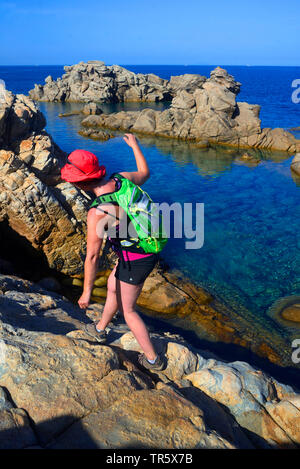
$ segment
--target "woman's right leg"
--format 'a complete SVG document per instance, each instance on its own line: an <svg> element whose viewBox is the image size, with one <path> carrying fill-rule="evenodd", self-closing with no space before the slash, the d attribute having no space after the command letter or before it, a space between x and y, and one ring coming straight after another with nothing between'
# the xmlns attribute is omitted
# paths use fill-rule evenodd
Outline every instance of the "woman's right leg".
<svg viewBox="0 0 300 469"><path fill-rule="evenodd" d="M153 360L156 358L157 354L151 341L148 330L144 322L135 310L136 302L143 287L143 283L139 285L133 285L116 279L117 299L119 304L119 308L122 312L125 320L130 329L143 351L148 360Z"/></svg>
<svg viewBox="0 0 300 469"><path fill-rule="evenodd" d="M116 294L116 283L115 272L117 265L117 263L108 278L107 285L107 295L106 300L101 319L96 326L98 330L104 330L118 310L118 304Z"/></svg>

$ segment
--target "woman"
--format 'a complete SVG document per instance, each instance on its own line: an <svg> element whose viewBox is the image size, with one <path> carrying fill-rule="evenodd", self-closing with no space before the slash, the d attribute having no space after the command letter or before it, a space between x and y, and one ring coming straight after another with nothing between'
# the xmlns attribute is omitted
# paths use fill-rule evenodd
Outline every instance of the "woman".
<svg viewBox="0 0 300 469"><path fill-rule="evenodd" d="M123 314L126 322L145 354L139 354L139 363L147 369L160 370L165 367L165 358L157 354L150 339L148 331L143 321L135 310L136 302L147 277L153 269L157 261L157 254L147 253L133 242L133 238L128 238L128 242L124 241L129 247L124 248L124 244L117 235L115 238L109 238L110 245L117 254L119 258L108 279L106 301L101 318L97 324L88 326L85 330L103 344L106 340L106 333L105 328L119 309ZM105 228L114 226L117 233L122 223L129 221L126 213L120 206L102 204L97 207L90 209L87 216L87 242L86 257L84 265L84 283L83 292L78 302L80 308L84 309L88 307L98 267L99 255ZM92 191L96 197L116 191L120 182L112 176L106 181L104 178L106 171L104 166L100 166L97 157L92 153L82 150L76 150L69 155L67 164L61 170L62 179L72 183L78 188L85 191ZM134 135L125 133L124 140L133 150L138 171L117 173L140 186L150 177L149 167ZM109 224L108 219L114 221Z"/></svg>

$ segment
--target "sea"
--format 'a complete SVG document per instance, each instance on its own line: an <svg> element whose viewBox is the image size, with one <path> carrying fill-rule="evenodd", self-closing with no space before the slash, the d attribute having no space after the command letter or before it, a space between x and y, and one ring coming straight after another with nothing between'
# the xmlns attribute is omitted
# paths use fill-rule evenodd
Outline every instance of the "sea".
<svg viewBox="0 0 300 469"><path fill-rule="evenodd" d="M140 138L140 144L150 166L151 177L143 187L156 202L190 204L194 209L194 221L196 227L196 204L204 204L204 230L202 244L196 248L187 248L187 237L170 239L162 255L167 264L210 292L218 299L246 320L254 332L262 326L289 339L291 333L283 328L269 312L279 299L300 294L300 239L299 232L300 210L300 181L289 169L294 156L283 152L254 152L259 159L257 163L245 162L241 157L244 152L221 147L216 149L201 149L189 144L170 139L156 138ZM209 77L211 71L217 66L224 68L242 85L237 100L261 105L260 115L262 127L291 129L295 136L300 138L300 105L297 101L297 85L300 89L300 67L258 66L204 65L120 65L136 73L153 73L165 79L178 75L195 73ZM80 116L59 118L57 114L80 108L80 103L36 103L47 119L47 130L59 146L67 153L81 147L94 152L110 172L135 170L135 163L132 151L125 143L121 133L105 143L85 138L76 133L80 127ZM56 79L64 74L63 65L34 66L0 66L0 79L4 80L7 89L15 93L29 94L35 83L44 84L45 78L49 75ZM102 106L105 112L141 109L145 107L164 110L170 103L147 104L120 103Z"/></svg>

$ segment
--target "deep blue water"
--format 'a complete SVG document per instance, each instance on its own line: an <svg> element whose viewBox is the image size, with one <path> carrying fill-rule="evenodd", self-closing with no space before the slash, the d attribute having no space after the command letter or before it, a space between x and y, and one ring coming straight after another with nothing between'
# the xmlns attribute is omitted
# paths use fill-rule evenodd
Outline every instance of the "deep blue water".
<svg viewBox="0 0 300 469"><path fill-rule="evenodd" d="M295 88L292 88L292 82L296 79L300 79L300 67L258 66L240 66L220 65L236 78L242 84L241 91L237 99L239 101L244 101L254 104L258 104L262 106L261 113L262 127L280 127L287 128L300 126L300 104L293 103L291 97ZM62 65L54 66L48 66L0 66L0 78L6 82L7 88L17 93L28 93L29 89L33 88L34 83L43 84L46 77L50 75L55 79L61 76L64 72ZM165 79L170 79L171 76L187 73L196 73L209 77L210 73L215 67L214 65L185 66L181 65L121 65L136 73L154 73Z"/></svg>
<svg viewBox="0 0 300 469"><path fill-rule="evenodd" d="M291 175L290 164L293 157L282 153L259 153L262 161L257 165L246 165L239 160L241 154L223 149L198 150L187 144L167 139L152 139L140 138L141 145L149 163L152 176L144 186L154 200L162 202L201 202L205 204L205 245L199 250L185 250L184 240L170 240L164 254L166 261L173 267L180 269L236 310L244 309L242 314L247 316L252 328L261 323L275 330L277 326L266 315L266 311L271 304L280 297L300 293L300 244L299 231L300 205L299 201L300 187ZM223 66L243 84L239 100L262 105L261 115L264 126L300 127L300 106L291 102L291 82L300 76L300 67L255 67ZM120 170L135 170L134 159L131 150L120 136L104 143L86 139L76 133L81 123L78 116L60 119L57 115L79 106L75 104L38 103L47 118L47 129L57 143L64 151L70 152L76 148L84 148L94 152L107 167L109 173ZM26 93L36 83L43 83L45 77L50 74L55 78L62 75L62 66L37 67L0 67L0 78L5 80L7 88L13 91ZM134 72L155 73L164 78L183 73L199 73L208 76L213 66L132 66L125 66ZM125 104L105 107L107 111L120 108L131 109L140 105Z"/></svg>

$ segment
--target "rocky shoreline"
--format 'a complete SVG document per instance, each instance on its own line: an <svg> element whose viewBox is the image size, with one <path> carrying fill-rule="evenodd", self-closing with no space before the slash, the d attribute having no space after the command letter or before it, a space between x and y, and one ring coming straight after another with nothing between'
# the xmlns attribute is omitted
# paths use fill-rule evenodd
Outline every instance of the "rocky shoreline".
<svg viewBox="0 0 300 469"><path fill-rule="evenodd" d="M60 168L64 163L66 155L58 147L44 128L46 124L44 117L31 100L22 95L14 95L7 91L5 95L5 101L1 104L0 125L0 170L1 204L0 220L3 233L4 252L7 237L14 239L15 249L23 253L25 264L31 264L33 251L40 261L62 277L80 277L83 270L85 232L86 228L86 213L90 202L88 196L71 185L60 180ZM258 355L268 358L272 363L290 365L291 354L286 342L278 334L275 338L262 323L260 334L253 334L249 331L247 322L239 315L223 305L202 289L193 285L189 281L162 269L156 269L153 276L148 281L140 298L140 305L154 314L170 318L176 317L191 324L210 340L232 343L252 351ZM101 261L101 269L109 269L113 264L108 260L104 246ZM106 296L104 286L97 286L98 300ZM32 249L25 255L28 246ZM79 278L70 281L81 282Z"/></svg>
<svg viewBox="0 0 300 469"><path fill-rule="evenodd" d="M80 309L61 294L50 292L56 282L43 279L39 285L19 277L1 273L0 281L0 447L10 448L47 447L52 448L89 447L108 448L129 447L202 448L295 447L299 442L299 395L297 391L243 362L228 363L204 350L195 350L180 337L165 333L152 332L157 346L165 348L169 363L167 369L157 376L142 371L137 364L138 345L119 318L110 327L109 346L97 345L84 335L83 327L87 320ZM0 229L3 253L10 237L24 257L24 264L32 264L32 252L62 280L81 289L87 207L90 201L88 196L60 180L60 167L64 164L66 155L45 131L45 118L29 98L6 91L4 101L0 103L0 178L1 196ZM278 364L290 359L290 351L286 349L286 343L265 328L259 333L251 333L246 321L223 305L201 288L192 284L178 273L172 273L162 262L147 279L138 304L157 318L177 319L199 328L206 339L226 344L234 344ZM113 261L103 246L101 261L102 270L95 281L94 300L99 301L106 296L105 283ZM101 315L102 306L95 302L87 312L91 320ZM9 268L9 261L0 262L1 272ZM26 255L28 246L33 250Z"/></svg>
<svg viewBox="0 0 300 469"><path fill-rule="evenodd" d="M117 317L109 324L108 345L100 345L84 332L84 324L101 316L102 307L94 304L87 311L87 317L65 298L28 281L12 276L0 275L0 449L30 448L67 449L98 448L219 448L223 449L284 448L296 448L300 443L300 392L243 362L226 362L204 350L194 349L178 335L149 331L157 349L165 352L168 361L165 371L153 373L142 370L137 361L139 346L125 324Z"/></svg>
<svg viewBox="0 0 300 469"><path fill-rule="evenodd" d="M66 73L55 82L50 76L46 78L46 85L37 85L28 93L31 98L38 101L46 101L63 102L67 101L103 103L118 102L153 102L170 101L170 108L162 111L147 108L140 111L124 111L113 113L87 116L81 123L86 127L93 127L93 131L81 131L86 137L105 139L105 133L97 131L97 127L156 136L199 142L204 145L215 144L229 145L240 148L253 148L285 151L292 153L300 151L300 141L295 138L292 133L280 128L261 128L261 122L259 118L260 106L236 101L241 85L225 70L219 67L211 71L210 78L189 74L171 77L170 81L162 79L152 74L135 74L117 65L107 66L102 62L91 61L65 67Z"/></svg>

